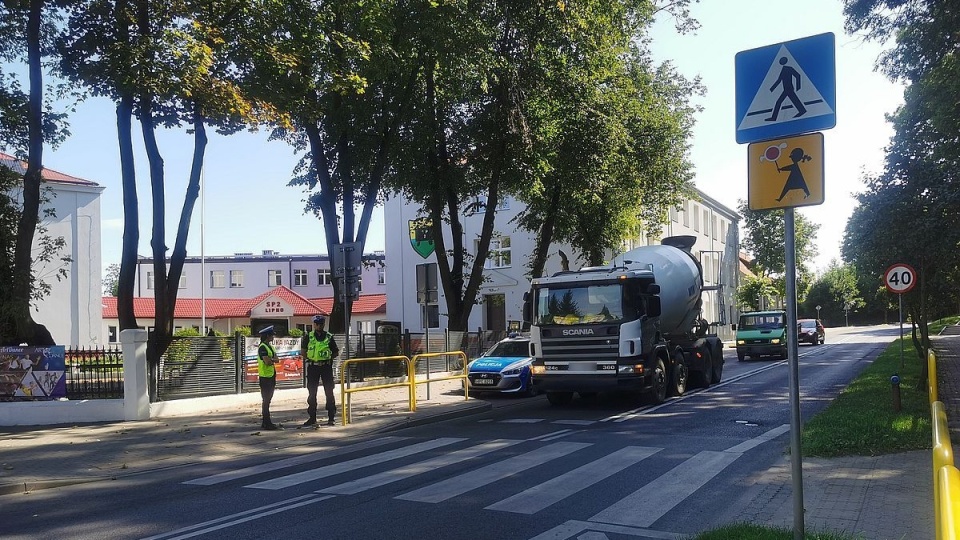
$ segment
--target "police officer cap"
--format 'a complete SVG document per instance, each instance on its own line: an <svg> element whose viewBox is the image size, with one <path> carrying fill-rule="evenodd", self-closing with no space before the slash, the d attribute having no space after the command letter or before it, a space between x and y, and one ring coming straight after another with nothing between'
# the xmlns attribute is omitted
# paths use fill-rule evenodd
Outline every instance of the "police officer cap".
<svg viewBox="0 0 960 540"><path fill-rule="evenodd" d="M326 318L322 315L318 315L314 316L313 321L315 323L324 323Z"/></svg>
<svg viewBox="0 0 960 540"><path fill-rule="evenodd" d="M275 330L273 325L265 327L258 332L261 335L273 335L275 334Z"/></svg>

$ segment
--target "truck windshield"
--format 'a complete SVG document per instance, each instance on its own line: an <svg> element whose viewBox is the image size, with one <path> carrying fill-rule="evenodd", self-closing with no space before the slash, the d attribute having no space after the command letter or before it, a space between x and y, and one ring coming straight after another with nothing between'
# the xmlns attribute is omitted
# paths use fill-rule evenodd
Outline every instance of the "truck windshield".
<svg viewBox="0 0 960 540"><path fill-rule="evenodd" d="M738 329L744 330L767 329L775 329L782 328L786 325L782 314L758 314L756 315L741 315Z"/></svg>
<svg viewBox="0 0 960 540"><path fill-rule="evenodd" d="M622 321L624 317L624 303L622 297L622 288L620 284L609 284L575 287L539 288L537 294L536 312L534 318L538 325L551 324L568 325Z"/></svg>

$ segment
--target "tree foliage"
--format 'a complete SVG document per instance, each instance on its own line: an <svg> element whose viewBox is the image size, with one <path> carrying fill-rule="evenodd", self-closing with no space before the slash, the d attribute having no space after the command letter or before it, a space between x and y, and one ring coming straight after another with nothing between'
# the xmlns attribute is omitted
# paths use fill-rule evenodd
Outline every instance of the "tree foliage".
<svg viewBox="0 0 960 540"><path fill-rule="evenodd" d="M741 200L737 210L744 219L744 233L741 246L753 256L756 270L762 276L770 277L781 298L785 297L786 291L785 280L785 243L784 210L750 211L747 201ZM795 213L794 237L797 284L798 295L807 289L812 280L812 272L809 266L818 253L816 245L816 235L820 225L813 223L799 213Z"/></svg>
<svg viewBox="0 0 960 540"><path fill-rule="evenodd" d="M753 311L770 308L776 305L776 302L779 297L779 292L775 286L772 279L767 276L760 275L758 276L750 276L742 280L741 284L736 293L737 305L741 311Z"/></svg>
<svg viewBox="0 0 960 540"><path fill-rule="evenodd" d="M798 312L801 318L814 318L818 316L829 326L838 326L846 322L846 310L857 310L865 305L859 289L856 270L852 265L846 264L842 265L833 260L827 270L812 283L804 301L799 306Z"/></svg>

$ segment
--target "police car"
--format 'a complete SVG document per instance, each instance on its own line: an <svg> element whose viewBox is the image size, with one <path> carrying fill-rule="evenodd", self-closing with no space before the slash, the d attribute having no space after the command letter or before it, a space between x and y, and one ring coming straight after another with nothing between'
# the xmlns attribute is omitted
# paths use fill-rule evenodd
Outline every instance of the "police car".
<svg viewBox="0 0 960 540"><path fill-rule="evenodd" d="M536 393L530 367L533 359L529 355L529 338L513 334L511 336L499 342L478 358L468 364L468 377L471 394L486 392L514 393L533 397Z"/></svg>

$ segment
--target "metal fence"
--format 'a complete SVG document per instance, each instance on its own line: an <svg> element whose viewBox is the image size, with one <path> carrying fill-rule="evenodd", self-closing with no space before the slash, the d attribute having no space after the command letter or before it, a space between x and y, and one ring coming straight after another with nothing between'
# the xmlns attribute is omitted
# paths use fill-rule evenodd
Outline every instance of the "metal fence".
<svg viewBox="0 0 960 540"><path fill-rule="evenodd" d="M124 398L123 357L120 348L93 348L74 348L65 350L65 365L66 397L71 400Z"/></svg>
<svg viewBox="0 0 960 540"><path fill-rule="evenodd" d="M175 337L161 359L159 369L151 379L155 391L150 394L158 401L259 391L257 381L247 381L243 335L200 337ZM349 358L362 358L401 355L411 358L418 354L449 351L464 351L469 359L475 358L505 336L506 332L489 331L457 332L440 330L428 333L354 334L349 336ZM123 363L120 349L76 348L66 350L67 380L67 398L72 399L123 398ZM383 361L348 365L349 381L354 382L406 376L403 361ZM417 364L417 375L459 370L463 368L461 359L455 354L425 359ZM335 377L339 380L342 360L348 358L345 335L334 335L341 352L340 360L335 365ZM305 381L300 377L277 382L277 388L295 388L304 386Z"/></svg>

